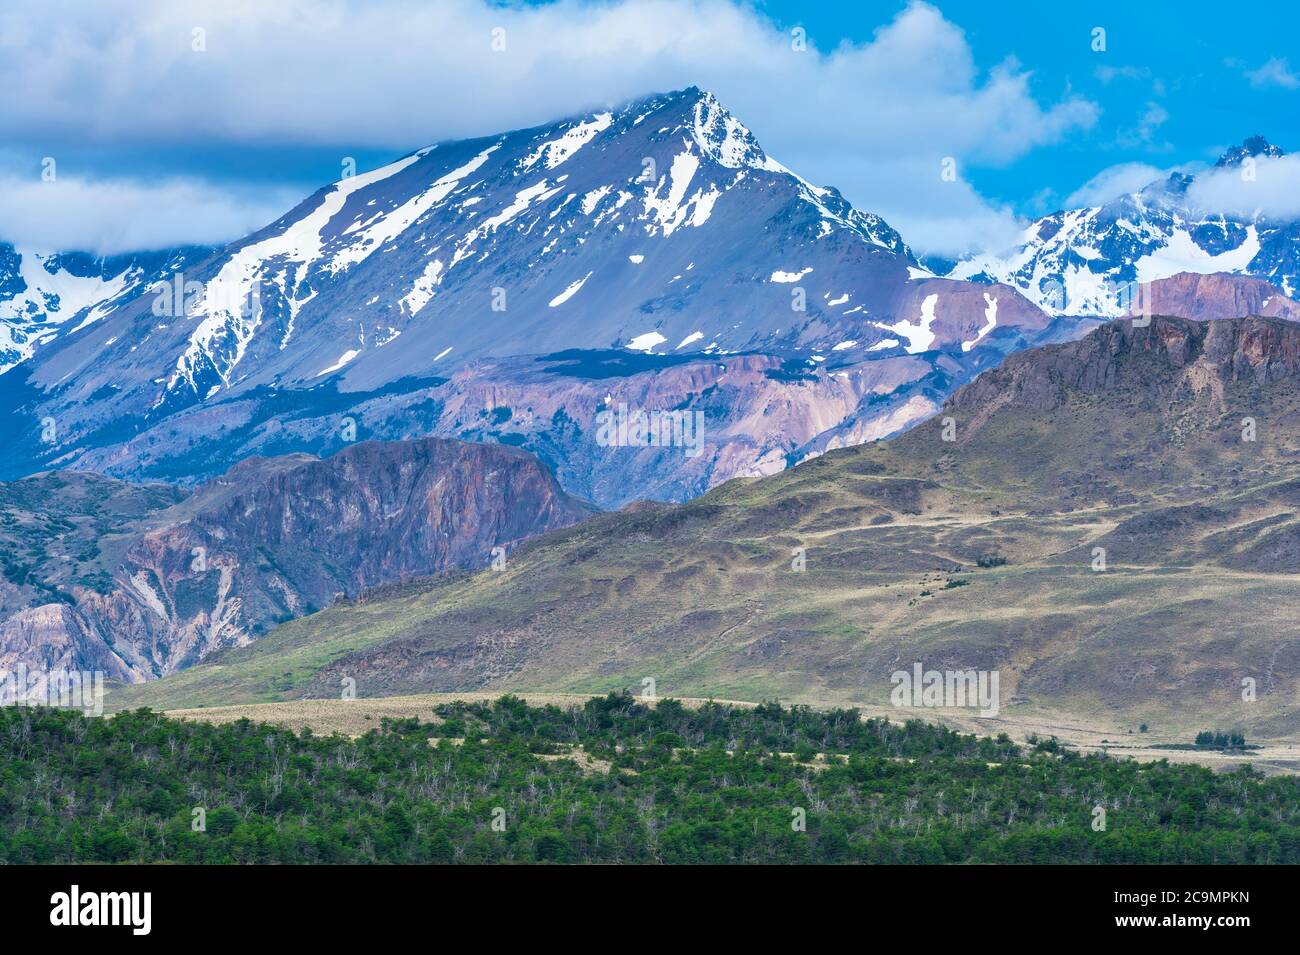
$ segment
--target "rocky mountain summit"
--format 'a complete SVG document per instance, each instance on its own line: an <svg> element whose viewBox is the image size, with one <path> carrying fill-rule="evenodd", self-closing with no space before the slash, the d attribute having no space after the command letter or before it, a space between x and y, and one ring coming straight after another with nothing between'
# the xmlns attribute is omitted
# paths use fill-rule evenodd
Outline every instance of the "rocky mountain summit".
<svg viewBox="0 0 1300 955"><path fill-rule="evenodd" d="M333 453L345 417L365 436L385 439L501 433L551 461L566 481L598 458L604 475L589 485L607 507L640 497L685 498L733 475L765 473L828 447L897 431L921 419L955 387L1006 352L1033 342L1049 318L1011 287L939 278L921 267L898 233L875 214L855 209L835 189L811 184L767 154L744 124L707 91L691 87L530 129L425 147L380 168L330 183L270 226L178 271L159 273L154 293L104 310L95 322L66 330L0 378L1 436L10 448L0 476L17 477L50 467L95 470L132 480L203 481L250 454ZM673 404L636 411L703 410L715 439L707 468L670 454L606 456L591 444L595 404L563 409L582 438L552 443L537 427L483 428L507 408L516 422L547 405L546 388L564 387L601 364L586 380L592 398L619 397L603 384L614 377L627 394L662 392ZM746 381L737 400L715 400L716 390L664 387L688 360L702 381L724 366ZM491 376L504 394L464 413L457 410ZM610 351L630 359L615 377L602 357ZM538 388L538 366L568 368Z"/></svg>

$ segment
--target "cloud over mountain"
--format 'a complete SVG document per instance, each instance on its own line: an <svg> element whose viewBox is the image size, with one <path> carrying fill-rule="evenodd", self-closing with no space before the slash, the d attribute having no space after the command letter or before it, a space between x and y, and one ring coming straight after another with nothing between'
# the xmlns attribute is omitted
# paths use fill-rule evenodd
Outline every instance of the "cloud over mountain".
<svg viewBox="0 0 1300 955"><path fill-rule="evenodd" d="M854 203L905 219L914 204L918 246L941 250L981 242L987 229L1005 226L1006 216L968 189L954 215L934 216L925 209L958 191L940 192L939 162L949 155L964 163L1004 164L1093 123L1098 108L1073 94L1043 103L1029 90L1029 75L1010 59L986 72L978 67L966 35L931 5L914 1L866 42L824 48L816 35L798 36L744 4L723 0L630 0L600 5L567 0L537 8L502 8L476 0L345 2L306 0L274 5L196 0L108 0L64 18L48 2L17 0L0 13L0 84L26 93L0 102L0 126L11 142L37 144L57 156L60 142L138 146L142 143L285 143L403 151L433 139L482 135L693 83L712 90L750 121L774 155L818 181L839 186ZM88 222L87 242L102 241Z"/></svg>
<svg viewBox="0 0 1300 955"><path fill-rule="evenodd" d="M291 190L269 186L243 188L217 185L199 180L180 178L152 182L133 179L91 179L59 177L50 183L35 177L0 176L0 238L15 237L27 245L45 251L78 250L104 255L193 244L217 244L256 230L294 204L299 197Z"/></svg>

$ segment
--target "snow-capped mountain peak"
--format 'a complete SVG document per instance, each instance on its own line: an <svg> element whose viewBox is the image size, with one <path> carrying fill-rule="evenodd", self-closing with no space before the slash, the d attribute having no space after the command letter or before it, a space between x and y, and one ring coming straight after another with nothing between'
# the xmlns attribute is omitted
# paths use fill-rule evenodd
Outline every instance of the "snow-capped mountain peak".
<svg viewBox="0 0 1300 955"><path fill-rule="evenodd" d="M1057 212L1029 223L1015 248L1004 253L984 252L964 258L953 267L948 277L1009 283L1050 314L1117 318L1127 313L1142 285L1183 273L1235 273L1266 279L1290 297L1300 285L1300 225L1293 221L1273 221L1261 215L1237 216L1197 207L1189 200L1195 176L1176 172L1133 193L1122 195L1101 206ZM1222 154L1216 167L1238 166L1249 157L1277 158L1285 154L1261 136L1253 136Z"/></svg>
<svg viewBox="0 0 1300 955"><path fill-rule="evenodd" d="M1219 168L1223 167L1240 165L1246 158L1251 157L1279 158L1285 155L1283 150L1269 142L1264 136L1254 135L1244 140L1242 144L1230 147L1220 157L1215 165Z"/></svg>
<svg viewBox="0 0 1300 955"><path fill-rule="evenodd" d="M265 422L279 451L310 444L300 414L333 428L325 416L365 401L383 401L392 415L442 416L427 388L477 375L498 361L512 361L514 378L532 378L531 364L563 356L622 355L657 366L684 362L723 376L731 361L743 361L756 378L795 387L820 375L832 393L879 395L868 417L887 417L892 431L930 412L953 385L1045 328L1048 318L1009 287L947 280L920 268L899 234L879 217L856 209L834 188L813 185L768 155L754 134L709 92L690 87L530 128L466 140L440 142L322 188L277 221L168 279L167 285L38 350L22 380L33 407L60 420L58 444L29 446L30 460L55 463L102 452L132 469L140 454L169 456L167 469L188 467L180 448L214 421ZM768 448L757 455L768 470L785 460ZM902 387L930 391L887 398ZM120 440L133 449L94 450Z"/></svg>
<svg viewBox="0 0 1300 955"><path fill-rule="evenodd" d="M174 326L154 329L185 336L151 409L212 397L237 385L309 380L385 360L370 357L401 335L406 345L428 338L431 363L460 361L524 348L600 347L645 339L684 305L729 293L706 291L719 257L748 272L745 243L767 231L788 256L792 240L808 246L807 262L828 254L839 260L857 244L869 246L905 267L916 262L898 234L877 216L854 209L836 190L812 185L767 155L752 132L709 92L692 87L530 129L428 146L378 169L335 182L259 233L229 247L197 281L203 289ZM695 327L727 312L719 301L665 336L694 351L751 348L775 334L791 336L802 322L783 320L776 327L714 320L710 331ZM588 320L578 329L556 321L556 311L597 299L623 316L599 330ZM463 314L467 303L484 310L493 294L499 300L477 321L452 327L428 322L439 301ZM842 281L822 299L844 302L848 281ZM761 274L806 266L781 258ZM866 305L860 294L850 306L861 314ZM832 278L832 268L822 264L817 278ZM757 216L782 224L775 234Z"/></svg>
<svg viewBox="0 0 1300 955"><path fill-rule="evenodd" d="M781 168L771 161L748 128L722 106L712 93L698 91L692 88L685 93L696 94L693 109L692 137L702 152L720 165L729 168L750 168L774 170Z"/></svg>

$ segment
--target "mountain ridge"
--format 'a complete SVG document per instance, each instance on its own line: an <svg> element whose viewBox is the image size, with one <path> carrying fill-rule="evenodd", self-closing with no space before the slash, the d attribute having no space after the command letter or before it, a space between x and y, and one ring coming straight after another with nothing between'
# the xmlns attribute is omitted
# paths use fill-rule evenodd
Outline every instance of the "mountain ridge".
<svg viewBox="0 0 1300 955"><path fill-rule="evenodd" d="M1142 188L1094 206L1056 211L1029 224L1011 251L984 251L962 258L945 274L955 278L1008 283L1052 315L1120 317L1126 313L1139 285L1184 272L1229 272L1266 280L1289 298L1300 288L1300 222L1261 216L1226 215L1219 210L1194 208L1187 196L1197 176L1175 172ZM1241 145L1226 150L1212 169L1227 169L1251 160L1273 161L1287 155L1262 137L1252 135Z"/></svg>
<svg viewBox="0 0 1300 955"><path fill-rule="evenodd" d="M951 281L925 272L897 233L877 216L854 209L835 189L813 186L768 156L751 133L710 94L691 88L530 129L424 147L386 166L325 186L280 219L170 282L152 302L136 301L77 333L56 339L0 382L27 425L16 427L7 477L51 467L83 467L133 479L204 480L225 468L185 471L194 450L246 433L224 464L278 441L275 452L333 450L345 416L380 438L417 437L394 421L431 421L432 409L460 398L429 394L425 384L489 362L583 351L694 359L701 374L715 361L760 354L783 376L818 381L818 392L838 393L837 375L884 381L878 360L913 369L881 409L869 389L853 388L857 405L801 394L793 415L819 424L786 441L781 417L752 416L756 397L723 407L715 432L729 434L745 419L764 429L751 448L729 439L716 451L711 472L682 482L676 459L659 462L649 480L651 493L691 494L736 473L762 472L853 436L891 433L925 416L939 393L1045 329L1048 317L1009 287ZM385 417L362 416L350 405L381 397ZM298 411L289 428L266 432L286 403ZM459 421L447 436L476 433L476 423ZM532 451L555 453L531 432ZM589 438L592 423L566 410ZM698 399L677 393L672 408ZM56 423L51 441L37 424Z"/></svg>
<svg viewBox="0 0 1300 955"><path fill-rule="evenodd" d="M572 492L614 509L640 497L685 501L732 477L770 474L829 449L898 434L935 413L948 394L1012 351L1078 336L1104 317L1049 316L1009 286L939 277L922 268L900 235L878 216L852 208L834 188L815 187L768 156L751 132L710 94L694 87L527 129L423 147L385 166L327 185L270 225L171 279L153 299L124 303L92 326L58 339L0 378L0 401L15 411L5 428L10 448L0 478L55 467L88 469L135 481L203 482L245 456L337 452L354 438L405 440L429 435L515 444L540 456ZM1242 276L1182 280L1177 275L1152 282L1156 311L1224 318L1254 311L1295 316L1295 303ZM607 448L596 439L598 413L625 405L633 412L703 415L704 453L687 457L677 448Z"/></svg>
<svg viewBox="0 0 1300 955"><path fill-rule="evenodd" d="M935 669L1000 671L1004 705L1017 713L1082 718L1135 729L1140 721L1171 731L1226 720L1266 735L1293 733L1300 720L1300 642L1290 609L1300 597L1296 482L1284 470L1300 458L1300 326L1271 317L1199 322L1157 316L1146 325L1127 319L1100 326L1082 340L1023 351L951 396L939 415L890 441L833 451L770 477L733 480L684 505L646 504L531 540L506 573L410 585L360 606L335 609L282 626L255 647L222 653L219 670L204 665L123 694L111 706L216 704L330 696L345 677L365 696L434 691L604 692L655 678L660 693L739 699L791 698L884 705L890 697L889 674L916 661ZM1243 708L1241 681L1248 676L1260 686L1259 704Z"/></svg>

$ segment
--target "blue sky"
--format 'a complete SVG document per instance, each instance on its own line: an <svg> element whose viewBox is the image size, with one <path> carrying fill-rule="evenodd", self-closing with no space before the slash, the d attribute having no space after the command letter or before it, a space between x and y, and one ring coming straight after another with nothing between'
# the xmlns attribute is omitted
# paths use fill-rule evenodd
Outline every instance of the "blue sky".
<svg viewBox="0 0 1300 955"><path fill-rule="evenodd" d="M654 91L696 84L714 90L778 159L812 181L838 186L855 205L884 214L919 250L943 254L1006 244L1027 217L1073 202L1098 201L1171 169L1211 162L1225 146L1259 132L1287 150L1300 148L1300 18L1286 2L1254 2L1237 10L1202 2L1090 2L1085 11L1015 0L992 4L963 0L795 3L788 0L553 0L547 3L503 4L472 0L100 0L93 6L65 0L8 0L0 10L0 87L17 94L0 101L0 236L40 247L81 247L104 251L232 239L264 223L338 174L345 155L365 169L430 142L534 124ZM937 165L947 155L958 160L957 185L938 183ZM488 37L495 26L506 30L507 50L490 51ZM47 156L57 163L57 183L39 177ZM1105 29L1105 51L1093 50L1095 28ZM806 30L806 50L791 42L794 28Z"/></svg>
<svg viewBox="0 0 1300 955"><path fill-rule="evenodd" d="M1200 0L1182 2L1091 0L1085 4L1056 4L1024 0L942 0L934 5L964 32L979 65L987 69L1011 56L1032 72L1031 88L1038 97L1052 98L1069 89L1100 106L1097 124L1087 133L1036 149L1020 160L1000 167L981 166L970 170L970 178L984 194L1012 203L1025 215L1040 211L1047 190L1060 201L1106 167L1130 161L1162 167L1217 158L1225 147L1258 133L1288 151L1300 151L1300 9L1294 3L1249 3L1237 8ZM797 2L767 0L760 7L783 25L803 24L818 42L867 42L877 28L906 7L907 3ZM1105 52L1093 51L1093 29L1105 28ZM1277 65L1252 78L1271 59Z"/></svg>

